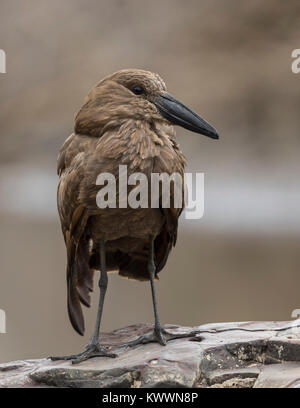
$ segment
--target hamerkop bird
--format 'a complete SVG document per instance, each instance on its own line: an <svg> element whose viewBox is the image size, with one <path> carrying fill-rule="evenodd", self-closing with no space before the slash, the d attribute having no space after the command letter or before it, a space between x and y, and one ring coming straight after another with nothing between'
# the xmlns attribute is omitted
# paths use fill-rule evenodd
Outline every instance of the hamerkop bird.
<svg viewBox="0 0 300 408"><path fill-rule="evenodd" d="M184 174L185 159L174 137L174 130L172 124L181 126L191 131L218 139L217 131L203 119L168 93L165 84L159 75L146 71L134 69L130 69L117 72L103 79L90 91L84 104L76 115L74 132L63 144L58 159L58 172L60 179L58 189L58 209L67 251L67 281L68 313L73 328L80 334L84 334L84 320L81 305L90 306L90 293L93 287L93 270L100 270L100 298L95 330L85 351L76 355L50 358L55 359L72 359L74 364L92 357L105 356L112 357L116 356L98 342L103 305L108 282L107 271L117 271L122 276L142 281L150 279L155 319L154 331L137 339L133 344L157 341L162 345L174 338L191 336L196 333L173 334L164 329L160 323L155 292L154 280L165 265L171 249L176 243L178 218L182 210L171 205L170 208L129 208L99 208L95 199L100 188L96 181L99 174L110 173L118 179L119 165L127 166L128 174L144 173L149 180L152 173ZM120 201L125 197L119 197Z"/></svg>

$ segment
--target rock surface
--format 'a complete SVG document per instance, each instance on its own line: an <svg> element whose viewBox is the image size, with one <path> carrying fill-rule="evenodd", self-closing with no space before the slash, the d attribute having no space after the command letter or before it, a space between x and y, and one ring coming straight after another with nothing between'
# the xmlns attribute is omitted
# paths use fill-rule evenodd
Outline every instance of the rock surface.
<svg viewBox="0 0 300 408"><path fill-rule="evenodd" d="M193 328L200 331L194 338L175 339L169 342L166 347L153 343L126 348L119 345L153 329L150 325L130 326L102 336L102 343L111 345L118 355L116 359L104 358L95 358L76 365L63 361L51 361L47 359L16 361L0 365L0 388L7 387L194 387L234 388L300 387L300 320L288 322L251 322L207 324ZM167 329L174 332L185 332L191 328L167 325Z"/></svg>

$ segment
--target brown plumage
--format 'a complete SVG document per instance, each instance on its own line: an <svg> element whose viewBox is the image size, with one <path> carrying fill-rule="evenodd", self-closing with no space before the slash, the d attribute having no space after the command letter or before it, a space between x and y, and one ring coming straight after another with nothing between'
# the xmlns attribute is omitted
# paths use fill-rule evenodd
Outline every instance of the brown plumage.
<svg viewBox="0 0 300 408"><path fill-rule="evenodd" d="M89 93L83 106L76 115L74 132L63 144L58 159L58 173L60 178L57 199L60 218L67 251L67 269L68 309L70 320L75 330L80 334L84 334L84 320L81 305L90 306L90 293L93 288L93 278L94 270L118 271L120 275L141 281L151 279L149 268L149 255L153 244L154 274L156 278L166 262L169 254L176 242L177 224L182 208L136 208L109 208L101 209L97 206L96 197L99 190L96 180L100 173L107 172L118 176L119 165L127 165L128 177L133 173L141 172L145 174L149 181L152 173L178 173L183 176L186 161L174 137L174 130L171 123L179 124L193 131L217 138L217 132L202 119L166 92L165 82L157 75L146 71L132 69L120 71L103 79ZM101 242L105 248L106 265L101 268Z"/></svg>

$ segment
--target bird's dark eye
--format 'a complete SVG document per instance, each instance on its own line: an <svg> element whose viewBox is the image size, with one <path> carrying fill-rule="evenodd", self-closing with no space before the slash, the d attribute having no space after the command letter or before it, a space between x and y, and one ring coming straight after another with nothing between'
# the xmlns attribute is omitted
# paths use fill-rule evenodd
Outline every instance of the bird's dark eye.
<svg viewBox="0 0 300 408"><path fill-rule="evenodd" d="M141 94L145 93L145 91L142 87L137 85L138 86L134 86L132 89L132 92L137 95L141 95Z"/></svg>

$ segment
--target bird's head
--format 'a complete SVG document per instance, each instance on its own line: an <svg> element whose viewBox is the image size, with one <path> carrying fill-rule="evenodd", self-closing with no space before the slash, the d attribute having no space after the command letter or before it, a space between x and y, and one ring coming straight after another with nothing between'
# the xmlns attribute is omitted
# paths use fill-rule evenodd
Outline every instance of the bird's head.
<svg viewBox="0 0 300 408"><path fill-rule="evenodd" d="M100 136L107 130L121 125L129 120L144 121L151 123L164 122L168 124L178 125L196 133L202 134L215 139L219 138L217 131L206 121L170 94L167 92L165 83L158 74L147 71L135 69L125 69L117 72L105 78L96 85L89 93L84 104L78 113L75 119L75 132L81 134L89 134L95 136Z"/></svg>

